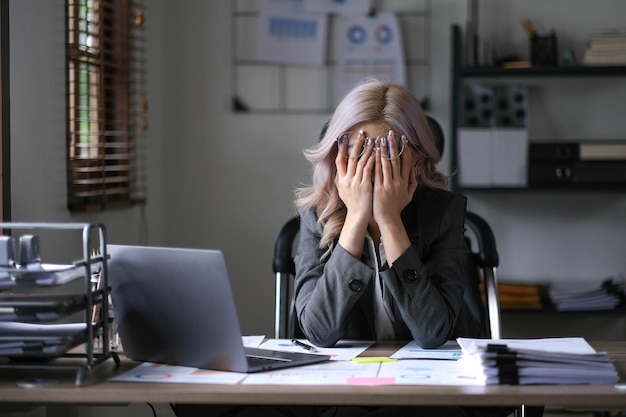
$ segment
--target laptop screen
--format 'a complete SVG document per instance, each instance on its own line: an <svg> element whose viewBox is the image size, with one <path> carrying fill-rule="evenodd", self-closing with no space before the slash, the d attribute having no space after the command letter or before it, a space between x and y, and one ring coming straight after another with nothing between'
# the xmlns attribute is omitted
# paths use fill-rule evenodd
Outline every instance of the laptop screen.
<svg viewBox="0 0 626 417"><path fill-rule="evenodd" d="M247 366L237 314L223 253L216 250L169 248L119 245L107 245L110 256L108 274L115 314L125 355L134 360L190 366L199 368L228 370L244 372Z"/></svg>

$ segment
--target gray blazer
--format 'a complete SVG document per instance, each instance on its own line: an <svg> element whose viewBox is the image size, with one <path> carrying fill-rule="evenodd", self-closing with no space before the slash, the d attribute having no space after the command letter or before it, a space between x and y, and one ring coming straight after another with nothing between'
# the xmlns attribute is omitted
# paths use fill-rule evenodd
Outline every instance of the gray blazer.
<svg viewBox="0 0 626 417"><path fill-rule="evenodd" d="M478 337L483 336L480 323L471 314L463 297L469 252L464 237L465 196L451 192L420 187L409 204L402 212L402 219L412 244L410 248L394 262L390 269L386 264L379 273L394 298L395 332L397 340L414 340L423 348L434 348L455 337ZM330 256L321 261L320 257L325 250L319 248L321 234L317 224L317 217L313 210L300 210L301 221L299 245L295 259L296 273L294 286L295 306L300 325L307 338L316 345L326 347L332 346L340 339L375 340L374 309L375 256L372 243L366 242L362 259L356 259L337 244Z"/></svg>

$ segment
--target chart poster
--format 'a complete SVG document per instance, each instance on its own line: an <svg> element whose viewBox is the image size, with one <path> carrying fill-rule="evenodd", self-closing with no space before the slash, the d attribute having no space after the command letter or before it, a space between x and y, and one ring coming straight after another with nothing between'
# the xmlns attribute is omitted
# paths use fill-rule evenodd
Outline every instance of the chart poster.
<svg viewBox="0 0 626 417"><path fill-rule="evenodd" d="M378 78L385 81L398 84L406 84L404 53L400 29L397 18L392 12L378 12L374 16L362 15L342 15L337 17L337 26L335 32L335 46L337 66L336 83L336 100L339 101L350 89L363 80L369 78Z"/></svg>
<svg viewBox="0 0 626 417"><path fill-rule="evenodd" d="M303 0L305 10L308 12L319 13L342 14L365 14L369 12L371 4L371 0Z"/></svg>
<svg viewBox="0 0 626 417"><path fill-rule="evenodd" d="M328 16L325 14L307 13L302 0L261 0L259 4L259 15L257 21L257 45L256 58L261 61L300 66L322 66L325 62L327 50L327 26Z"/></svg>

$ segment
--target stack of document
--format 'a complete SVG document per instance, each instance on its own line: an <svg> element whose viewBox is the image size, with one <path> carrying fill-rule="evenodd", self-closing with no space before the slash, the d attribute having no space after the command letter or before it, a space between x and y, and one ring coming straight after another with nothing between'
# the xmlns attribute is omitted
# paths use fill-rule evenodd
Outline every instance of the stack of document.
<svg viewBox="0 0 626 417"><path fill-rule="evenodd" d="M84 267L73 264L56 264L36 263L23 268L0 271L0 290L4 290L22 287L43 286L50 286L61 285L80 278L84 278L85 274ZM100 262L96 262L92 264L93 270L98 270L102 267Z"/></svg>
<svg viewBox="0 0 626 417"><path fill-rule="evenodd" d="M614 276L606 279L600 283L591 285L586 287L562 289L551 288L549 292L549 297L555 308L560 311L578 311L601 310L607 310L614 309L625 304L626 294L624 280L622 276Z"/></svg>
<svg viewBox="0 0 626 417"><path fill-rule="evenodd" d="M573 338L511 339L483 339L461 338L457 339L463 354L460 362L466 370L487 385L503 384L508 385L551 384L615 384L619 379L616 368L606 353L596 351L582 338Z"/></svg>
<svg viewBox="0 0 626 417"><path fill-rule="evenodd" d="M622 32L610 32L608 33L595 33L590 36L589 42L584 54L583 63L590 66L597 65L601 66L618 65L626 65L626 33Z"/></svg>

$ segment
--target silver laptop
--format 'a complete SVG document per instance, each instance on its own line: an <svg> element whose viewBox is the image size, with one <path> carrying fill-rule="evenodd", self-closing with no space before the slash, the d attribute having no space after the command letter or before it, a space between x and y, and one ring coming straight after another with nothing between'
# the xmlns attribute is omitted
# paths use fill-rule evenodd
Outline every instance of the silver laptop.
<svg viewBox="0 0 626 417"><path fill-rule="evenodd" d="M109 256L108 274L112 300L124 353L130 359L146 362L163 363L209 369L239 372L254 372L323 362L331 358L326 355L286 352L244 347L239 323L223 253L217 250L190 249L118 245L107 245Z"/></svg>

